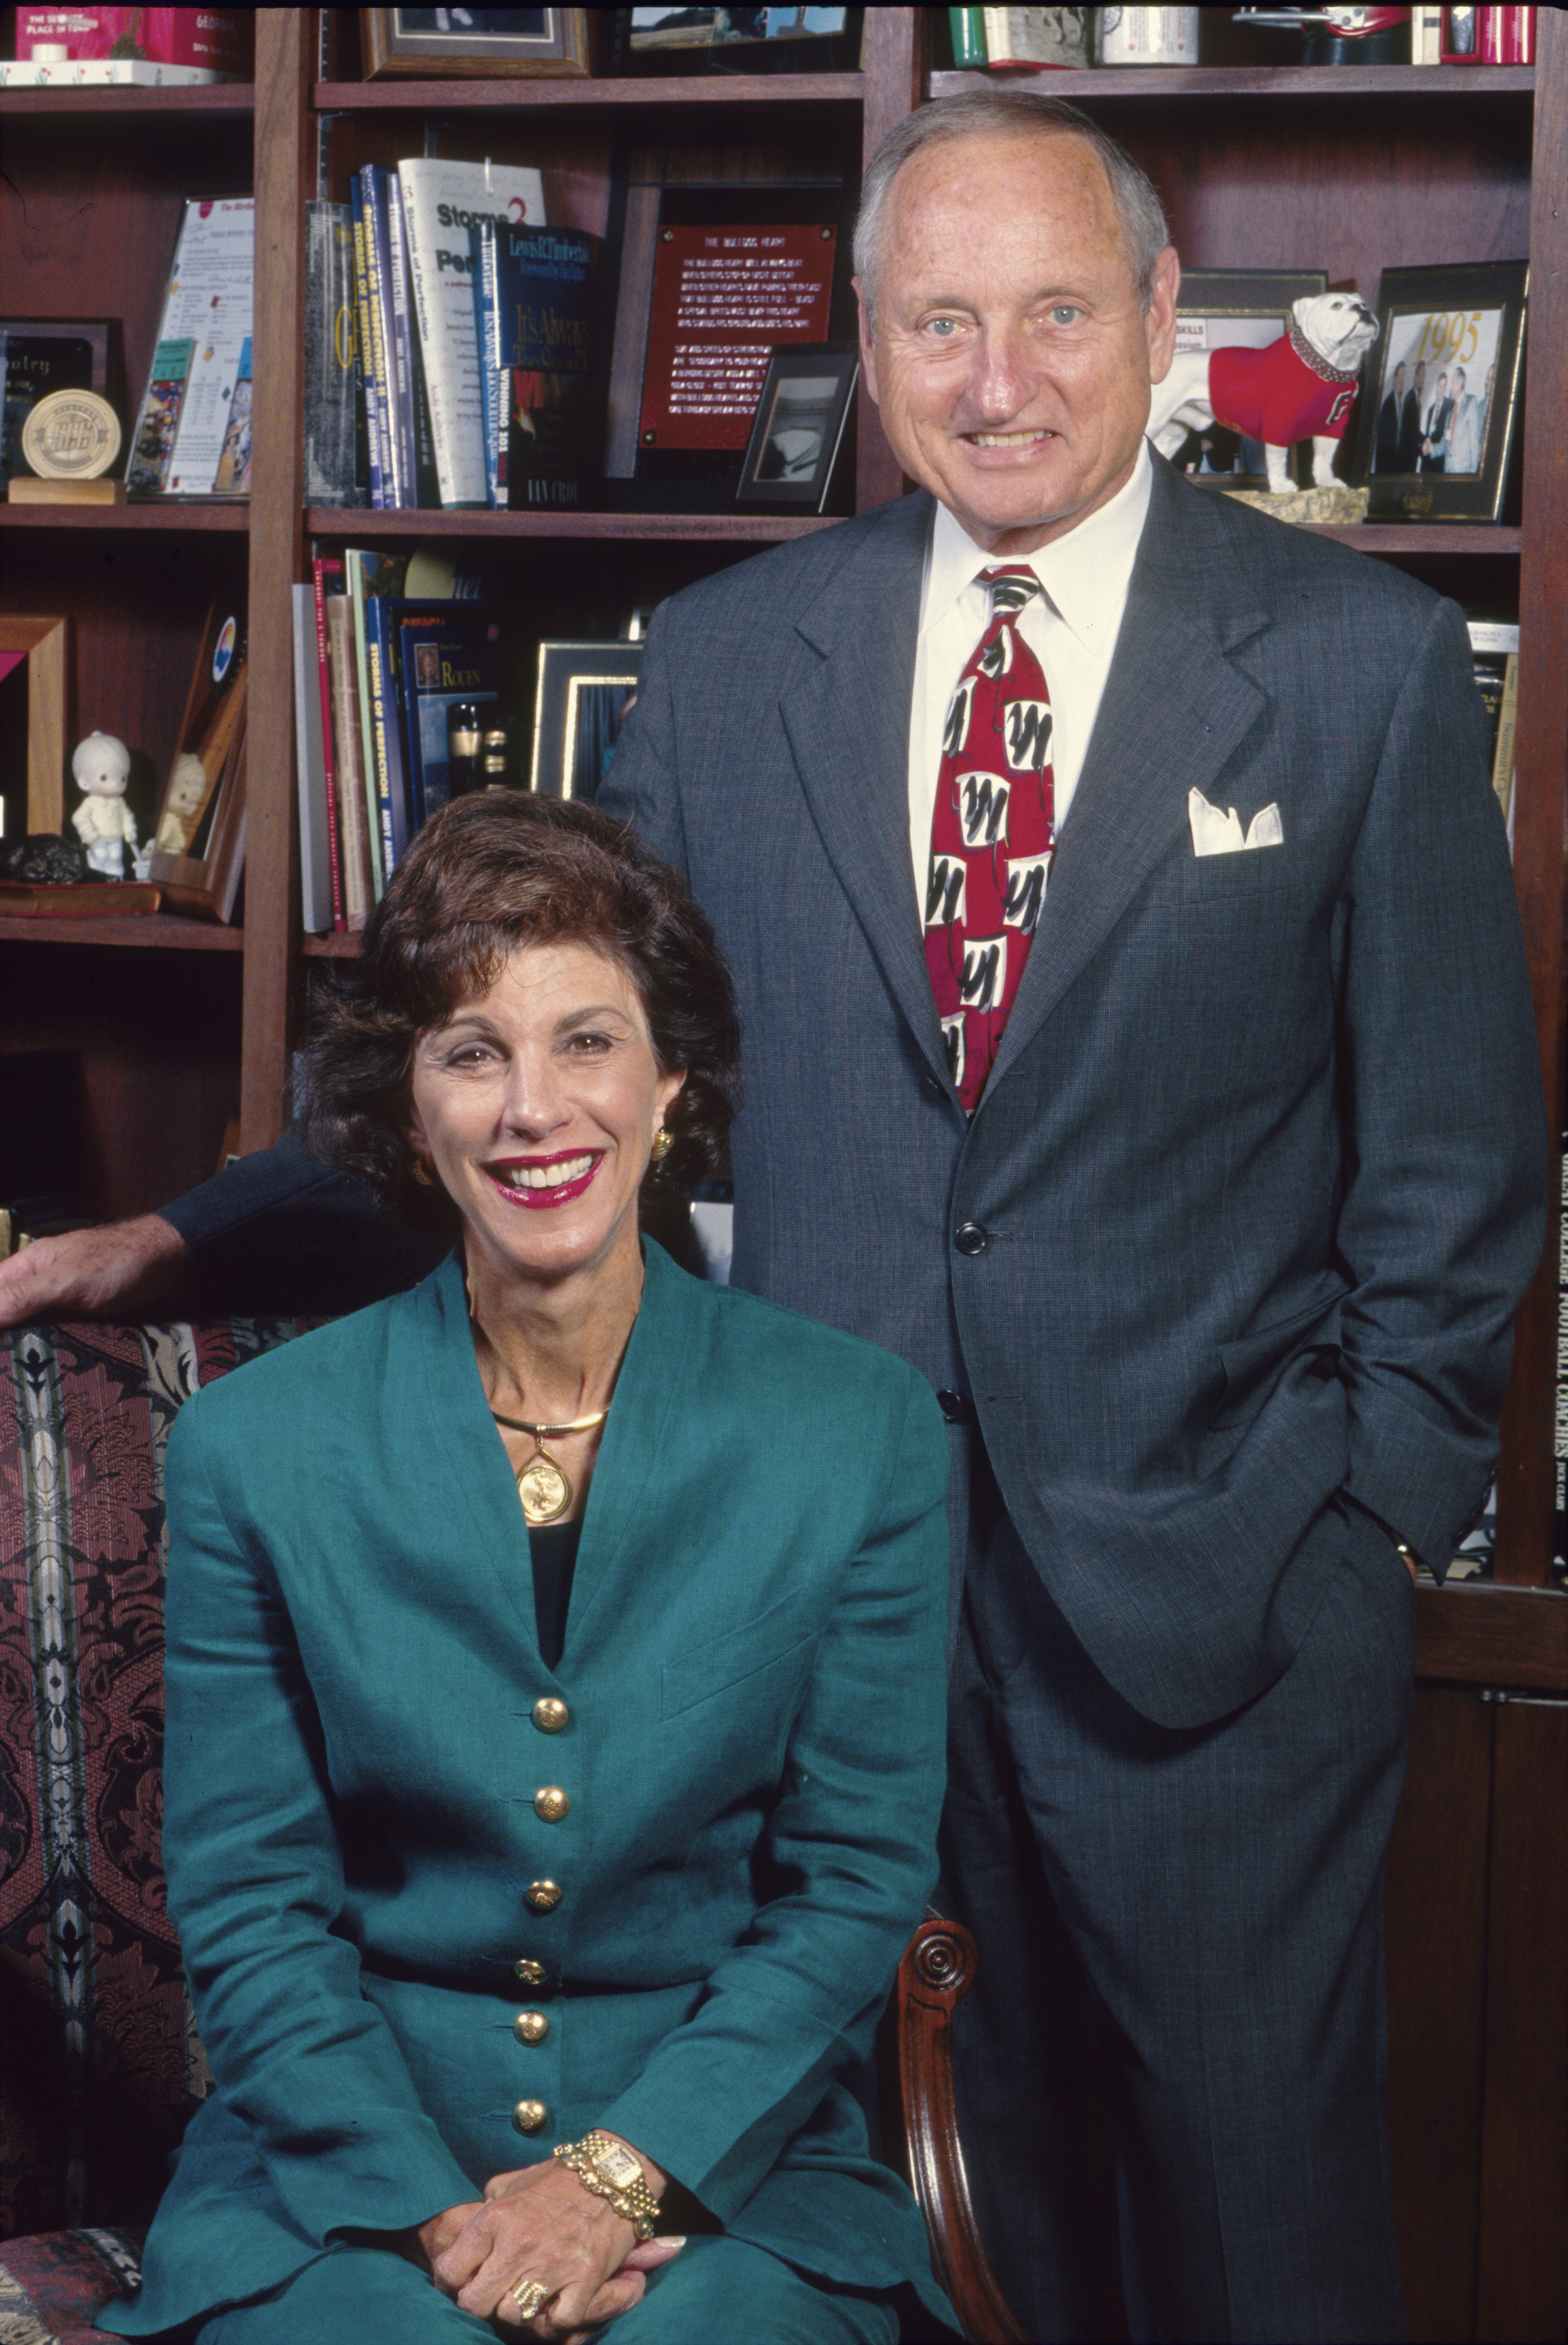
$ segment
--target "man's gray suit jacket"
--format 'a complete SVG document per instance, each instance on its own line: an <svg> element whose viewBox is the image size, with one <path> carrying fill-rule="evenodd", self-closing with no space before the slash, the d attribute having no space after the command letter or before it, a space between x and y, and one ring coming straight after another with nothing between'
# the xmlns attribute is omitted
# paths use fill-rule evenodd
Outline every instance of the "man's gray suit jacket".
<svg viewBox="0 0 1568 2345"><path fill-rule="evenodd" d="M642 685L602 801L689 876L735 972L744 1023L745 1102L734 1138L736 1282L904 1354L937 1386L971 1396L1007 1510L1049 1593L1103 1674L1141 1713L1173 1728L1216 1719L1257 1694L1287 1667L1342 1555L1348 1496L1437 1560L1480 1508L1489 1482L1514 1307L1541 1249L1546 1162L1538 1061L1503 826L1487 781L1480 711L1460 612L1401 574L1189 487L1160 462L1114 662L1000 1058L968 1122L946 1078L906 835L907 737L929 499L913 495L697 584L663 607L649 633ZM1192 789L1241 822L1278 807L1281 844L1198 858L1188 812Z"/></svg>

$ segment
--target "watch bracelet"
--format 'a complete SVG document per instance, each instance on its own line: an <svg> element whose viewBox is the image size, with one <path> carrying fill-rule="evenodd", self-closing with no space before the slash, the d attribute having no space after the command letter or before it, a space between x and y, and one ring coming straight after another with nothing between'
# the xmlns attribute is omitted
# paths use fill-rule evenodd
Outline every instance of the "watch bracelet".
<svg viewBox="0 0 1568 2345"><path fill-rule="evenodd" d="M600 2140L610 2146L610 2137L592 2131L579 2142L558 2145L551 2154L568 2167L592 2193L608 2202L617 2213L632 2225L639 2243L653 2236L659 2218L660 2207L640 2173L637 2181L622 2187L610 2182L599 2173L593 2162L594 2149Z"/></svg>

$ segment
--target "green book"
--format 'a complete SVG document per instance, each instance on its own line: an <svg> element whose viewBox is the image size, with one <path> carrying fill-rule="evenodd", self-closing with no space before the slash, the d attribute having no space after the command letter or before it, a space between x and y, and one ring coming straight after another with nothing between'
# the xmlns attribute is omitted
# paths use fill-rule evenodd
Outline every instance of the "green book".
<svg viewBox="0 0 1568 2345"><path fill-rule="evenodd" d="M948 12L955 67L986 69L988 60L984 25L984 9L977 6L950 8Z"/></svg>

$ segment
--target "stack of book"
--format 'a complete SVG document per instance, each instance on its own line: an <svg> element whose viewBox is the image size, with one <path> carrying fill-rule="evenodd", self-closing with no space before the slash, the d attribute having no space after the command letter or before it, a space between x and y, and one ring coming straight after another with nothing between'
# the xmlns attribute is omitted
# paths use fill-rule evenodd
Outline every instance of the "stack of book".
<svg viewBox="0 0 1568 2345"><path fill-rule="evenodd" d="M590 420L592 238L544 227L541 176L535 168L414 157L390 170L367 164L354 178L349 205L312 205L308 249L307 492L316 505L364 502L377 508L505 506L510 488L517 503L575 503L596 453Z"/></svg>
<svg viewBox="0 0 1568 2345"><path fill-rule="evenodd" d="M430 574L420 558L345 547L340 556L316 556L312 583L293 589L297 738L304 922L309 930L360 929L413 833L451 794L479 782L478 742L468 736L500 702L504 681L501 624L476 579Z"/></svg>

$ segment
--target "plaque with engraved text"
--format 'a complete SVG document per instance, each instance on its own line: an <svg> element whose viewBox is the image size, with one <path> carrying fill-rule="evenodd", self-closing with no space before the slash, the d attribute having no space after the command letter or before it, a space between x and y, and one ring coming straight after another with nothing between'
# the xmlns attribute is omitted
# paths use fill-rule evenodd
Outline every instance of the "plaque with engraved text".
<svg viewBox="0 0 1568 2345"><path fill-rule="evenodd" d="M639 436L641 450L744 452L773 348L791 342L824 342L828 335L836 238L833 226L776 223L752 225L662 225L656 256Z"/></svg>

